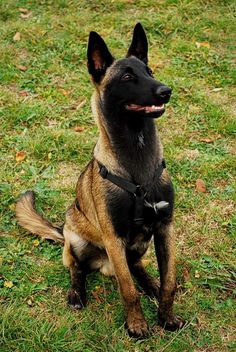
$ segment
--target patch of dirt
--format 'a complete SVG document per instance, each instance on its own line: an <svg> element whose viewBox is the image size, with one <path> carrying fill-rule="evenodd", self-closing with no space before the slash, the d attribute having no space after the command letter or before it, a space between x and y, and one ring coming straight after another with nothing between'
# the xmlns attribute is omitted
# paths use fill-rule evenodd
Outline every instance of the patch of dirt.
<svg viewBox="0 0 236 352"><path fill-rule="evenodd" d="M58 165L57 173L55 178L54 179L51 183L52 187L59 189L68 188L72 188L74 191L77 181L78 177L82 169L80 165L69 162L63 162Z"/></svg>
<svg viewBox="0 0 236 352"><path fill-rule="evenodd" d="M227 241L226 237L222 235L225 231L225 228L222 222L227 222L235 212L235 206L233 201L227 200L223 201L218 199L208 201L210 202L203 208L198 209L194 212L190 211L184 214L180 214L178 210L175 217L176 221L175 229L177 238L178 255L181 256L181 252L184 252L184 255L195 257L198 253L195 248L204 249L205 252L212 252L212 244L215 240L219 244ZM220 213L220 219L217 218Z"/></svg>
<svg viewBox="0 0 236 352"><path fill-rule="evenodd" d="M228 111L234 116L236 116L236 108L235 99L231 96L230 96L223 90L216 91L213 89L208 88L206 90L210 100L214 102L215 104L219 106L220 105L223 110Z"/></svg>
<svg viewBox="0 0 236 352"><path fill-rule="evenodd" d="M188 159L189 160L194 160L200 157L200 153L198 149L187 149L182 152L176 155L176 160Z"/></svg>

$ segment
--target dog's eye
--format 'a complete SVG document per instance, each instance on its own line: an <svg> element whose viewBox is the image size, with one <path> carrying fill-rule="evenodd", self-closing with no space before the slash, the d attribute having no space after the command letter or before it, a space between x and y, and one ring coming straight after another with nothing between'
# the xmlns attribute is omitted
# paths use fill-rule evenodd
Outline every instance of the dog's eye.
<svg viewBox="0 0 236 352"><path fill-rule="evenodd" d="M125 73L122 77L122 80L127 81L135 79L134 78L134 76L133 75L129 73Z"/></svg>

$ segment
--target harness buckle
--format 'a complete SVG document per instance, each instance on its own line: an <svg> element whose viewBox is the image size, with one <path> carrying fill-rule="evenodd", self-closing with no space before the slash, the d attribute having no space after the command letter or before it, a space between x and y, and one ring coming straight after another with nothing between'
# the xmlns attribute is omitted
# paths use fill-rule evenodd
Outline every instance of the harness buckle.
<svg viewBox="0 0 236 352"><path fill-rule="evenodd" d="M135 193L133 193L135 197L140 197L144 198L146 194L146 193L143 188L142 185L136 185L136 189Z"/></svg>

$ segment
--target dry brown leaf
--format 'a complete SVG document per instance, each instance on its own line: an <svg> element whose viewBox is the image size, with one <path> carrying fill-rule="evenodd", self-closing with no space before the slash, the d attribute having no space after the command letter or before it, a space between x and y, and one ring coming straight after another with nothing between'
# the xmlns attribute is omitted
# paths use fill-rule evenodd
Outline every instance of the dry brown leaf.
<svg viewBox="0 0 236 352"><path fill-rule="evenodd" d="M213 143L215 140L212 138L200 138L201 143L202 142L209 143Z"/></svg>
<svg viewBox="0 0 236 352"><path fill-rule="evenodd" d="M92 291L92 294L95 299L99 304L100 302L101 304L102 300L99 296L99 294L104 294L104 288L99 286L96 286L94 291Z"/></svg>
<svg viewBox="0 0 236 352"><path fill-rule="evenodd" d="M27 13L30 11L26 8L19 8L19 11L22 13Z"/></svg>
<svg viewBox="0 0 236 352"><path fill-rule="evenodd" d="M83 132L85 129L85 127L83 126L75 126L74 129L75 132Z"/></svg>
<svg viewBox="0 0 236 352"><path fill-rule="evenodd" d="M20 90L22 91L19 91L19 95L22 96L29 96L29 95L28 91L24 90Z"/></svg>
<svg viewBox="0 0 236 352"><path fill-rule="evenodd" d="M15 159L18 163L19 162L23 161L26 157L26 153L24 151L20 151L16 153Z"/></svg>
<svg viewBox="0 0 236 352"><path fill-rule="evenodd" d="M22 19L28 19L32 14L32 12L30 11L26 13L21 13L20 16Z"/></svg>
<svg viewBox="0 0 236 352"><path fill-rule="evenodd" d="M188 267L183 267L183 278L184 282L189 282L190 280L190 272Z"/></svg>
<svg viewBox="0 0 236 352"><path fill-rule="evenodd" d="M197 42L195 43L197 48L199 49L199 48L203 47L210 48L210 46L209 42L203 41L205 42Z"/></svg>
<svg viewBox="0 0 236 352"><path fill-rule="evenodd" d="M36 301L36 304L41 308L45 308L45 306L46 306L44 302Z"/></svg>
<svg viewBox="0 0 236 352"><path fill-rule="evenodd" d="M69 90L67 90L63 88L59 88L60 93L65 96L70 96L68 95L72 92Z"/></svg>
<svg viewBox="0 0 236 352"><path fill-rule="evenodd" d="M21 65L16 65L17 68L22 71L25 71L29 68L27 66Z"/></svg>
<svg viewBox="0 0 236 352"><path fill-rule="evenodd" d="M197 179L196 182L196 189L198 192L205 193L206 191L206 187L205 182L201 179Z"/></svg>
<svg viewBox="0 0 236 352"><path fill-rule="evenodd" d="M8 299L9 298L5 296L1 296L0 299L0 301L4 301Z"/></svg>
<svg viewBox="0 0 236 352"><path fill-rule="evenodd" d="M16 41L20 41L21 40L21 36L20 32L16 32L14 36L13 35L13 40Z"/></svg>

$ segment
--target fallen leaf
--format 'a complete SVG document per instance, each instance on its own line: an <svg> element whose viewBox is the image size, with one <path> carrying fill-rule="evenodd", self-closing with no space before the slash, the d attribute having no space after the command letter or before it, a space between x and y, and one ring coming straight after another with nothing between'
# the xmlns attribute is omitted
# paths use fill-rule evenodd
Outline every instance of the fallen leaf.
<svg viewBox="0 0 236 352"><path fill-rule="evenodd" d="M12 281L5 281L4 283L4 287L8 288L12 288L14 285Z"/></svg>
<svg viewBox="0 0 236 352"><path fill-rule="evenodd" d="M210 46L209 42L203 41L205 42L197 42L195 43L197 48L200 49L198 48L205 47L210 48Z"/></svg>
<svg viewBox="0 0 236 352"><path fill-rule="evenodd" d="M19 95L22 96L29 96L29 95L28 91L24 90L20 90L22 91L19 91Z"/></svg>
<svg viewBox="0 0 236 352"><path fill-rule="evenodd" d="M36 301L36 304L41 308L45 308L45 306L46 306L44 302Z"/></svg>
<svg viewBox="0 0 236 352"><path fill-rule="evenodd" d="M39 240L34 240L33 243L34 246L37 247L38 247L40 243Z"/></svg>
<svg viewBox="0 0 236 352"><path fill-rule="evenodd" d="M183 281L186 282L190 281L190 275L189 268L185 267L183 267Z"/></svg>
<svg viewBox="0 0 236 352"><path fill-rule="evenodd" d="M70 96L68 95L72 92L69 90L67 90L63 88L59 88L60 93L65 96Z"/></svg>
<svg viewBox="0 0 236 352"><path fill-rule="evenodd" d="M220 88L215 88L210 91L213 92L218 92L224 89L222 88L218 87Z"/></svg>
<svg viewBox="0 0 236 352"><path fill-rule="evenodd" d="M202 142L209 143L213 143L215 140L212 138L200 138L201 143Z"/></svg>
<svg viewBox="0 0 236 352"><path fill-rule="evenodd" d="M95 299L99 304L100 302L101 304L102 300L99 296L99 294L103 294L104 292L104 288L99 286L96 286L94 291L92 291L92 294Z"/></svg>
<svg viewBox="0 0 236 352"><path fill-rule="evenodd" d="M22 19L28 19L32 14L32 12L30 11L26 13L21 13L20 16Z"/></svg>
<svg viewBox="0 0 236 352"><path fill-rule="evenodd" d="M198 192L205 193L206 191L206 187L205 182L201 179L197 179L196 182L196 189Z"/></svg>
<svg viewBox="0 0 236 352"><path fill-rule="evenodd" d="M74 131L77 132L81 132L85 130L85 127L83 126L76 126L75 128L74 126Z"/></svg>
<svg viewBox="0 0 236 352"><path fill-rule="evenodd" d="M33 305L33 303L31 299L29 299L28 298L27 303L31 308Z"/></svg>
<svg viewBox="0 0 236 352"><path fill-rule="evenodd" d="M23 65L16 65L17 68L22 71L25 71L29 68Z"/></svg>
<svg viewBox="0 0 236 352"><path fill-rule="evenodd" d="M15 159L18 163L19 162L23 161L26 157L26 153L24 151L20 151L16 153Z"/></svg>
<svg viewBox="0 0 236 352"><path fill-rule="evenodd" d="M30 11L26 8L19 8L19 11L22 13L27 13Z"/></svg>
<svg viewBox="0 0 236 352"><path fill-rule="evenodd" d="M13 35L13 40L16 41L20 41L21 40L21 36L20 32L16 32L14 36Z"/></svg>
<svg viewBox="0 0 236 352"><path fill-rule="evenodd" d="M198 270L196 270L195 273L194 277L195 275L195 278L200 278L200 274Z"/></svg>
<svg viewBox="0 0 236 352"><path fill-rule="evenodd" d="M3 301L8 299L9 298L5 296L1 296L0 299L0 301Z"/></svg>

